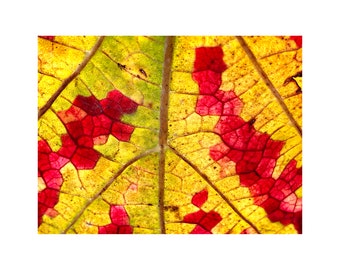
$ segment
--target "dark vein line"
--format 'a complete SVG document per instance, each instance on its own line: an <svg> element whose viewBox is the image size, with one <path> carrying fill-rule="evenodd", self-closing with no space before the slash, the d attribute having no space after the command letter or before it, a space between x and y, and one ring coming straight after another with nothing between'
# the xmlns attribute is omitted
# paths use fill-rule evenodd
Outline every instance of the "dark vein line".
<svg viewBox="0 0 340 270"><path fill-rule="evenodd" d="M269 54L264 56L259 59L262 59L269 58L269 57L281 54L293 52L298 52L296 51L301 50L301 48L292 48L294 49L290 49L283 51L281 51Z"/></svg>
<svg viewBox="0 0 340 270"><path fill-rule="evenodd" d="M50 74L40 71L38 71L38 74L42 74L40 75L51 77L59 81L61 81L63 80L59 78L52 74Z"/></svg>
<svg viewBox="0 0 340 270"><path fill-rule="evenodd" d="M258 234L262 234L261 233L257 227L240 212L233 204L218 188L209 178L209 177L199 170L196 165L195 165L188 159L174 148L173 149L170 145L169 147L177 156L183 160L199 174L223 199L233 210L236 214L252 227Z"/></svg>
<svg viewBox="0 0 340 270"><path fill-rule="evenodd" d="M168 131L168 115L169 95L170 89L171 71L171 67L173 58L174 44L175 38L171 36L167 36L165 42L164 59L162 77L162 88L160 108L160 121L159 144L160 148L159 163L159 192L158 196L159 200L160 229L162 234L165 234L165 229L164 206L164 196L165 162L165 152L167 147Z"/></svg>
<svg viewBox="0 0 340 270"><path fill-rule="evenodd" d="M105 185L100 191L87 201L87 202L79 212L73 219L69 225L67 226L65 230L61 232L63 234L67 232L78 220L80 217L84 212L97 198L103 194L118 177L131 165L141 159L153 153L157 153L159 151L159 147L158 146L154 148L149 150L148 150L141 154L133 158L124 164L108 181Z"/></svg>
<svg viewBox="0 0 340 270"><path fill-rule="evenodd" d="M292 124L298 132L301 137L302 135L302 130L301 128L291 113L281 96L267 75L264 71L251 50L245 41L242 36L236 36L236 38L244 50L262 79L270 90L289 119Z"/></svg>
<svg viewBox="0 0 340 270"><path fill-rule="evenodd" d="M66 87L75 79L84 68L94 55L97 51L101 45L105 37L101 36L88 54L87 54L82 63L80 63L76 70L67 78L64 80L58 89L51 97L47 102L38 112L38 119L40 119L52 105L57 98Z"/></svg>
<svg viewBox="0 0 340 270"><path fill-rule="evenodd" d="M76 47L72 45L66 44L56 40L52 40L54 41L50 41L52 42L52 46L57 45L58 45L68 48L76 50L81 52L85 52L84 50Z"/></svg>
<svg viewBox="0 0 340 270"><path fill-rule="evenodd" d="M148 39L154 42L159 44L163 44L163 42L162 42L158 40L157 40L151 36L143 36L143 37Z"/></svg>
<svg viewBox="0 0 340 270"><path fill-rule="evenodd" d="M122 67L122 71L125 71L126 72L135 78L139 79L155 86L158 86L159 88L159 84L156 83L146 79L137 74L135 74L127 69L128 68ZM103 51L102 52L103 54L110 59L110 60L118 65L122 65L121 64L112 58L107 52Z"/></svg>
<svg viewBox="0 0 340 270"><path fill-rule="evenodd" d="M98 67L97 66L96 64L92 62L91 64L92 64L94 68L98 71L109 84L111 84L111 85L114 89L118 89L114 84L112 80ZM87 85L86 87L89 89L89 88Z"/></svg>

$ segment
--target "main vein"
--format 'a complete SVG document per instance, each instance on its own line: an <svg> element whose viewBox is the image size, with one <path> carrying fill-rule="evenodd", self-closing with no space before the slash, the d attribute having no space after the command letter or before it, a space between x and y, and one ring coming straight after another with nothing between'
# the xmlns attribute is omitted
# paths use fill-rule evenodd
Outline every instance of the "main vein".
<svg viewBox="0 0 340 270"><path fill-rule="evenodd" d="M46 103L43 107L39 109L38 114L38 119L40 119L52 105L54 102L65 88L77 77L91 59L97 51L101 45L104 39L104 36L101 36L97 41L91 50L86 56L82 62L81 62L77 68L70 76L65 79L57 90Z"/></svg>
<svg viewBox="0 0 340 270"><path fill-rule="evenodd" d="M162 78L162 90L161 94L160 115L160 121L159 144L160 148L159 165L159 192L158 196L159 200L159 206L160 230L162 234L165 234L164 206L164 190L165 168L165 153L167 145L168 127L168 113L169 97L171 74L171 67L173 58L174 42L174 37L168 36L165 41L165 46L163 67Z"/></svg>
<svg viewBox="0 0 340 270"><path fill-rule="evenodd" d="M271 81L268 76L262 68L255 56L245 41L242 36L236 36L237 39L241 46L244 50L254 66L258 73L272 93L287 116L292 124L298 132L301 137L302 135L302 130L285 103L280 94Z"/></svg>

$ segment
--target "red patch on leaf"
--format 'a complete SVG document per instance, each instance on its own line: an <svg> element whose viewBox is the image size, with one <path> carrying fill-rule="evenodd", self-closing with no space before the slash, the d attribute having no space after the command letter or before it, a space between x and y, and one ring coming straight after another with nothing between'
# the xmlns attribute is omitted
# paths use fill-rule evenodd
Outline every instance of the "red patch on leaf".
<svg viewBox="0 0 340 270"><path fill-rule="evenodd" d="M78 169L93 169L99 159L100 155L97 151L91 148L78 147L71 159L72 164Z"/></svg>
<svg viewBox="0 0 340 270"><path fill-rule="evenodd" d="M192 213L187 214L184 218L183 221L187 223L198 224L202 218L206 215L206 212L202 210L199 210L199 211Z"/></svg>
<svg viewBox="0 0 340 270"><path fill-rule="evenodd" d="M96 137L104 135L109 135L111 131L112 121L108 117L103 114L98 116L93 117L94 126L93 129L93 134L92 132L93 137Z"/></svg>
<svg viewBox="0 0 340 270"><path fill-rule="evenodd" d="M52 153L49 155L49 159L51 167L51 168L56 169L60 169L69 161L68 159L61 156L56 153Z"/></svg>
<svg viewBox="0 0 340 270"><path fill-rule="evenodd" d="M49 208L53 208L57 202L59 197L59 191L55 189L47 188L38 193L38 202L45 206Z"/></svg>
<svg viewBox="0 0 340 270"><path fill-rule="evenodd" d="M107 140L107 136L111 134L121 141L129 141L134 128L133 126L121 122L120 118L126 113L130 114L136 111L138 104L121 93L117 89L107 93L107 97L100 101L93 95L87 97L81 96L77 96L69 109L57 113L59 117L65 126L68 133L61 136L62 145L57 152L53 152L46 141L42 140L38 141L38 175L42 177L46 185L45 189L39 192L39 201L38 220L39 226L42 221L42 216L48 211L53 212L52 209L58 201L59 191L63 181L62 177L59 170L70 161L78 170L93 169L96 165L101 155L92 147L96 144L104 144ZM128 233L131 229L125 226L117 229L120 233ZM110 231L115 230L113 226L106 228ZM50 191L53 187L53 192Z"/></svg>
<svg viewBox="0 0 340 270"><path fill-rule="evenodd" d="M77 139L83 135L84 135L84 131L82 121L75 121L73 122L67 123L65 126L68 132L68 133L73 140Z"/></svg>
<svg viewBox="0 0 340 270"><path fill-rule="evenodd" d="M62 182L62 177L59 171L60 170L46 170L42 175L42 179L43 177L46 186L53 189L58 190L60 189Z"/></svg>
<svg viewBox="0 0 340 270"><path fill-rule="evenodd" d="M124 123L118 122L114 122L112 125L111 134L115 136L118 140L123 141L129 141L130 139L130 137L134 129L134 127L130 125Z"/></svg>
<svg viewBox="0 0 340 270"><path fill-rule="evenodd" d="M210 156L211 156L213 160L217 161L225 157L225 152L230 149L223 143L221 143L216 145L215 145L210 148ZM242 157L242 152L241 155Z"/></svg>
<svg viewBox="0 0 340 270"><path fill-rule="evenodd" d="M40 154L46 153L47 154L51 153L52 150L51 149L48 144L45 140L41 140L39 141L38 142L38 150Z"/></svg>
<svg viewBox="0 0 340 270"><path fill-rule="evenodd" d="M125 209L123 206L116 206L112 205L110 211L110 215L112 223L116 224L117 225L127 225L129 221L129 218Z"/></svg>
<svg viewBox="0 0 340 270"><path fill-rule="evenodd" d="M201 94L214 94L218 89L222 81L221 78L221 73L217 73L213 71L209 70L206 70L202 71L193 73L193 79L199 83L200 91Z"/></svg>
<svg viewBox="0 0 340 270"><path fill-rule="evenodd" d="M208 198L208 191L205 189L199 192L194 195L191 202L195 205L195 206L200 207L205 203Z"/></svg>
<svg viewBox="0 0 340 270"><path fill-rule="evenodd" d="M212 234L210 231L205 229L199 225L196 225L194 229L192 230L190 234Z"/></svg>
<svg viewBox="0 0 340 270"><path fill-rule="evenodd" d="M196 58L194 64L194 72L210 70L215 72L217 73L221 73L227 69L227 65L224 63L223 58L223 52L222 47L219 46L215 47L204 47L196 48Z"/></svg>
<svg viewBox="0 0 340 270"><path fill-rule="evenodd" d="M58 112L57 114L64 124L64 125L68 123L81 120L87 115L85 111L76 106L73 106L73 105L67 110Z"/></svg>
<svg viewBox="0 0 340 270"><path fill-rule="evenodd" d="M104 113L108 116L113 120L119 120L123 114L127 113L128 114L135 112L138 106L138 104L132 100L125 96L120 92L117 90L115 90L108 93L107 98L106 98L101 101L100 102L103 109Z"/></svg>
<svg viewBox="0 0 340 270"><path fill-rule="evenodd" d="M77 141L77 144L82 146L86 148L92 148L94 144L93 138L90 136L84 136L80 137Z"/></svg>
<svg viewBox="0 0 340 270"><path fill-rule="evenodd" d="M197 102L196 111L196 112L202 116L209 115L221 115L222 111L222 103L212 96L200 96Z"/></svg>
<svg viewBox="0 0 340 270"><path fill-rule="evenodd" d="M71 160L74 165L77 169L93 169L99 158L99 153L93 149L93 145L105 143L109 134L114 135L118 140L125 141L129 141L134 127L120 121L121 116L126 113L132 113L136 111L138 104L122 94L117 89L107 93L107 97L100 101L96 97L92 95L88 97L80 96L76 97L72 105L68 110L58 113L58 115L68 131L68 135L62 135L62 146L58 152L58 154Z"/></svg>
<svg viewBox="0 0 340 270"><path fill-rule="evenodd" d="M302 48L302 36L290 36L290 39L295 41L296 45L300 48Z"/></svg>
<svg viewBox="0 0 340 270"><path fill-rule="evenodd" d="M222 218L219 213L218 213L214 211L209 211L200 222L199 224L204 228L209 231L217 225L222 219Z"/></svg>
<svg viewBox="0 0 340 270"><path fill-rule="evenodd" d="M118 226L113 224L111 224L104 226L100 226L98 229L98 234L117 234L118 232Z"/></svg>
<svg viewBox="0 0 340 270"><path fill-rule="evenodd" d="M48 40L53 41L55 37L56 36L38 36L38 37Z"/></svg>
<svg viewBox="0 0 340 270"><path fill-rule="evenodd" d="M213 131L220 135L223 142L210 148L210 155L212 159L219 162L227 162L231 161L235 162L236 171L240 178L241 185L249 188L256 204L264 208L267 213L270 220L274 222L279 221L284 225L293 224L299 233L302 233L302 200L297 198L294 193L302 184L302 168L296 168L296 161L292 160L286 167L278 179L276 180L272 178L272 174L276 165L277 160L284 145L284 142L271 140L269 135L256 131L254 127L239 116L242 110L243 104L241 100L235 95L234 91L226 91L220 90L222 72L228 67L223 61L223 50L219 47L210 48L197 48L192 78L198 83L200 91L196 106L196 112L202 116L209 115L220 115L220 118ZM302 37L292 36L291 39L295 41L300 48L302 45ZM193 218L192 214L186 218ZM210 225L204 227L209 230ZM211 216L209 220L214 220Z"/></svg>
<svg viewBox="0 0 340 270"><path fill-rule="evenodd" d="M66 134L61 136L62 146L58 151L57 153L62 156L69 158L71 158L72 157L74 153L77 148L76 144L75 143L72 139L68 134Z"/></svg>
<svg viewBox="0 0 340 270"><path fill-rule="evenodd" d="M115 205L111 205L110 210L110 212L111 224L110 224L103 226L99 226L98 231L99 234L132 234L133 232L133 227L129 225L129 217L124 207L123 206Z"/></svg>
<svg viewBox="0 0 340 270"><path fill-rule="evenodd" d="M99 101L93 95L88 97L81 96L77 96L73 103L76 107L77 106L83 110L89 115L94 116L101 114L103 111L103 110Z"/></svg>
<svg viewBox="0 0 340 270"><path fill-rule="evenodd" d="M192 229L191 234L211 234L211 230L222 220L222 218L218 212L212 210L208 212L208 213L201 209L196 212L190 213L184 216L183 221L183 222L193 224L197 224L193 230ZM205 189L195 194L192 199L192 204L200 208L207 201L208 197L208 191Z"/></svg>
<svg viewBox="0 0 340 270"><path fill-rule="evenodd" d="M45 189L39 192L38 195L38 225L39 227L42 222L42 218L48 209L53 208L57 203L59 199L59 191L55 189L47 188L45 188Z"/></svg>

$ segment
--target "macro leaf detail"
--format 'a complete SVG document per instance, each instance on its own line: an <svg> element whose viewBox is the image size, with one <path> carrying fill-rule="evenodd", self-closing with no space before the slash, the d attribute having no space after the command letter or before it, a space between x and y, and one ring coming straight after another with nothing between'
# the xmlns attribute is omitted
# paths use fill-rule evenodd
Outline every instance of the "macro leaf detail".
<svg viewBox="0 0 340 270"><path fill-rule="evenodd" d="M302 233L302 36L225 37L93 37L39 36L38 44L38 233L126 234L209 234Z"/></svg>

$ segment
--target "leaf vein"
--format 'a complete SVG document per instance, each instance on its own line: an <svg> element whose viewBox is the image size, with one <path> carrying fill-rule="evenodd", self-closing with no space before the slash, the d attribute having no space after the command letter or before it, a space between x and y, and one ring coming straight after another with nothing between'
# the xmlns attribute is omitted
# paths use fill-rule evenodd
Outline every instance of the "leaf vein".
<svg viewBox="0 0 340 270"><path fill-rule="evenodd" d="M82 63L80 63L76 70L67 78L65 79L57 90L47 102L38 112L38 119L40 119L52 105L54 102L65 88L74 80L85 67L97 51L101 45L105 37L101 36L88 54L87 54Z"/></svg>
<svg viewBox="0 0 340 270"><path fill-rule="evenodd" d="M245 41L242 36L236 36L237 39L253 64L255 68L263 80L274 96L285 113L288 117L292 124L298 132L301 137L302 135L302 129L297 122L290 111L279 93L269 78L267 74L266 74L257 60L255 56Z"/></svg>

